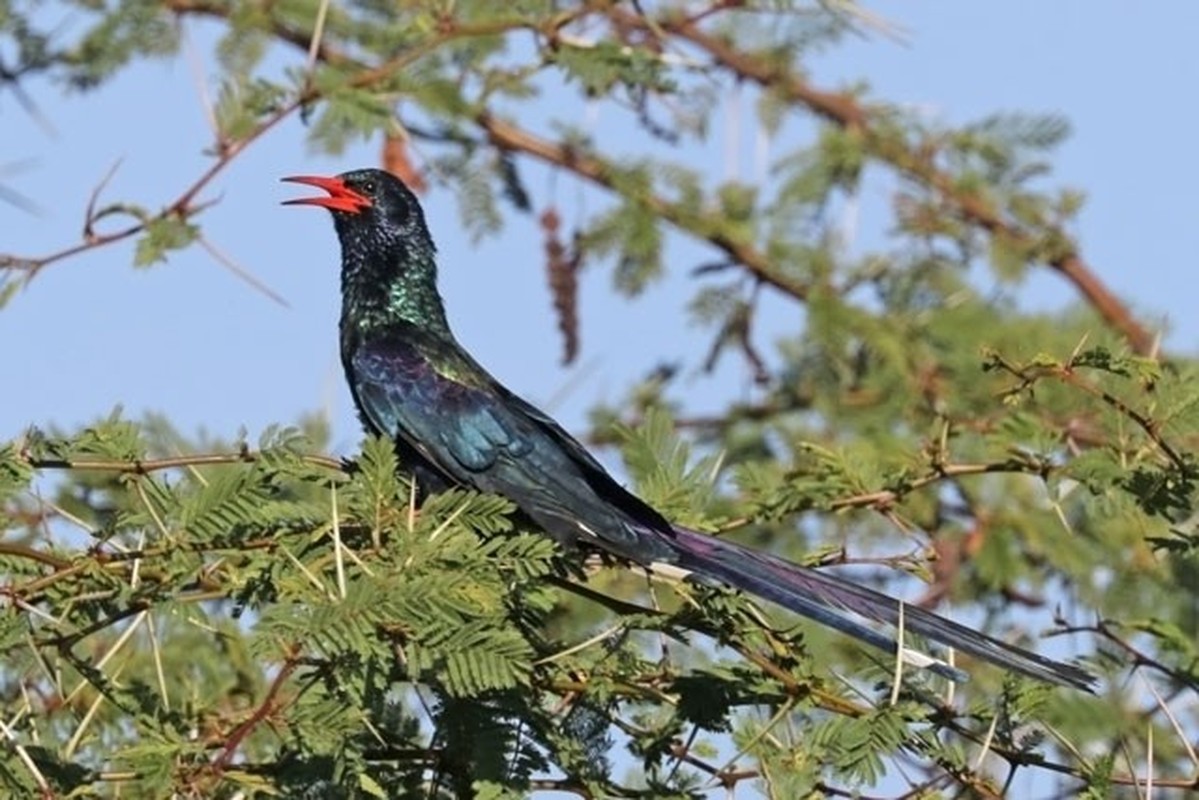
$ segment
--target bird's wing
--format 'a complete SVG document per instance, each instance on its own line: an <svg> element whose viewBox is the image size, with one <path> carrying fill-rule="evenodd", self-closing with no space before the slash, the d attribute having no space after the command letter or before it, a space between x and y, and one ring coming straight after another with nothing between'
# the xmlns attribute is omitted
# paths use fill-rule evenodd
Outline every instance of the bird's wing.
<svg viewBox="0 0 1199 800"><path fill-rule="evenodd" d="M407 327L357 343L348 361L361 409L375 427L400 438L458 483L507 496L552 533L566 539L579 537L595 539L617 554L643 563L673 552L659 540L673 538L673 529L663 517L616 482L586 450L548 416L504 388L457 346Z"/></svg>
<svg viewBox="0 0 1199 800"><path fill-rule="evenodd" d="M484 387L451 348L434 348L435 343L414 334L373 338L360 343L353 352L349 366L363 412L378 429L402 438L430 461L462 483L472 483L471 475L491 468L502 451L518 457L530 450L530 442L499 402L484 391Z"/></svg>

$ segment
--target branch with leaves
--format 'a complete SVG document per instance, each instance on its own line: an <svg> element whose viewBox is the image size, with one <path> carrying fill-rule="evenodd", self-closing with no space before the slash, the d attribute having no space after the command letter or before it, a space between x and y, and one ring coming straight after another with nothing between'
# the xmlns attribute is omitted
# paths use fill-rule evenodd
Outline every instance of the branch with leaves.
<svg viewBox="0 0 1199 800"><path fill-rule="evenodd" d="M264 781L283 787L318 776L322 747L363 748L346 780L392 792L433 764L486 781L487 767L446 756L464 746L457 713L476 720L480 708L537 719L549 712L554 726L503 739L515 748L548 748L571 775L565 784L600 797L636 792L597 774L576 773L574 715L591 715L646 743L650 773L670 785L712 779L725 787L763 775L695 755L698 739L740 705L771 708L769 723L743 752L766 760L788 757L779 724L806 716L823 758L844 764L849 778L877 768L873 753L846 745L867 730L872 747L885 740L935 765L939 776L990 797L1000 794L984 773L957 765L937 735L908 730L916 722L975 745L1017 767L1047 769L1082 780L1088 766L1053 763L1004 742L1005 732L1026 724L1019 704L1047 699L1044 688L1005 684L1006 711L993 722L958 712L912 675L899 688L900 703L873 702L854 689L810 676L802 637L772 627L741 598L707 591L666 612L609 597L569 578L549 583L619 612L617 628L576 643L543 638L553 596L535 585L554 569L554 547L543 537L512 530L504 501L455 493L438 497L413 515L410 488L397 478L397 463L387 443L371 442L349 473L334 459L308 454L291 434L276 436L261 449L160 458L120 458L136 429L115 420L72 441L40 440L6 454L0 469L62 470L90 484L98 472L113 476L95 505L120 508L116 527L86 526L92 544L72 555L4 548L0 557L11 580L5 592L27 630L4 644L29 718L45 729L81 703L89 709L70 741L111 738L128 704L174 709L189 680L177 659L204 666L220 683L249 668L225 695L213 687L153 725L158 747L151 767L135 740L109 748L115 769L75 773L74 786L135 782L144 787L172 782L200 791ZM717 662L697 672L647 658L630 633L639 630L683 642L699 631L745 660ZM441 698L425 709L436 732L430 741L389 717L384 696L373 696L371 672L350 667L364 659L394 680ZM241 611L256 611L248 647L266 659L256 668L237 654L219 670L214 644ZM509 787L562 787L520 772L491 778ZM284 730L298 752L287 762L264 761ZM44 748L40 757L65 792L68 761L55 763ZM29 668L40 662L55 666L61 688ZM155 647L140 657L132 644L143 634ZM643 714L647 703L669 713L655 723ZM319 503L334 484L345 504ZM346 560L345 589L336 589L339 559ZM506 622L497 629L480 624L479 615ZM91 650L105 654L93 664L77 654ZM849 793L817 777L816 784ZM469 709L454 700L474 698Z"/></svg>

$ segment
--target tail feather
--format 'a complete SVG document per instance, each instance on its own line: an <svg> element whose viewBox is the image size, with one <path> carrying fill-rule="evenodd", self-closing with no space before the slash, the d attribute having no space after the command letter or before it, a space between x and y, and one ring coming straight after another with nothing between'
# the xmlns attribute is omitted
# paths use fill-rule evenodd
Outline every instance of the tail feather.
<svg viewBox="0 0 1199 800"><path fill-rule="evenodd" d="M891 638L852 619L848 614L898 627L989 662L1044 681L1090 691L1095 677L1077 666L1055 661L1012 645L855 583L717 538L677 527L675 542L679 552L679 566L701 576L717 580L769 600L792 611L883 650L900 654L903 660L956 681L966 680L966 675L940 659L905 648Z"/></svg>

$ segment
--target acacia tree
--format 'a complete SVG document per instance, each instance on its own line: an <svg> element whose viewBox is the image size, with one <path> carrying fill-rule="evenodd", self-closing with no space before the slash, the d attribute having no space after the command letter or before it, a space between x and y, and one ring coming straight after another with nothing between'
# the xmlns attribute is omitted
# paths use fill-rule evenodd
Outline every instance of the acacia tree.
<svg viewBox="0 0 1199 800"><path fill-rule="evenodd" d="M1150 746L1154 791L1195 789L1198 668L1194 606L1195 365L1156 352L1152 336L1105 286L1068 230L1080 196L1037 188L1038 158L1065 133L1059 119L1000 115L966 127L939 127L866 92L815 85L803 69L810 49L864 23L856 8L784 2L226 2L222 0L135 0L106 5L63 3L87 22L65 40L41 8L3 4L1 81L16 92L35 74L88 90L142 59L177 54L181 26L198 17L220 24L217 129L210 168L160 212L93 197L83 238L49 254L0 254L5 300L58 260L133 239L138 263L152 264L197 241L208 205L199 199L233 161L284 123L307 117L313 145L333 152L358 135L383 142L383 164L414 184L429 178L461 194L468 224L493 230L511 213L539 211L548 279L568 361L579 348L577 272L585 265L611 270L614 290L630 297L669 270L696 270L693 313L709 333L691 367L739 357L760 386L753 400L698 417L666 370L633 387L624 403L596 411L591 442L619 448L636 489L671 518L831 568L857 563L860 578L911 597L915 576L926 583L916 602L934 609L950 599L983 628L1038 649L1049 630L1103 680L1096 696L1048 688L970 663L973 681L957 689L735 594L682 585L651 587L619 565L594 562L581 571L547 539L515 522L504 499L451 490L420 504L389 443L369 439L352 463L329 457L317 422L203 447L158 421L130 422L117 415L76 432L27 432L0 449L3 689L1 780L13 796L522 796L549 789L589 796L693 796L750 782L767 796L997 796L1029 770L1063 793L1135 796ZM619 156L569 122L522 123L535 91L550 86L600 101L682 155L705 137L719 87L752 86L763 127L812 118L816 134L792 140L765 184L720 183L688 161ZM897 179L888 246L862 256L845 252L831 210L858 191L868 168ZM1016 284L1032 269L1056 270L1078 291L1078 308L1063 319L1025 313L980 290L980 264ZM532 163L577 178L605 198L566 232L554 197L537 195L521 178ZM771 347L758 340L756 313L765 294L803 311L804 322ZM707 252L701 264L666 263L665 238L692 239Z"/></svg>

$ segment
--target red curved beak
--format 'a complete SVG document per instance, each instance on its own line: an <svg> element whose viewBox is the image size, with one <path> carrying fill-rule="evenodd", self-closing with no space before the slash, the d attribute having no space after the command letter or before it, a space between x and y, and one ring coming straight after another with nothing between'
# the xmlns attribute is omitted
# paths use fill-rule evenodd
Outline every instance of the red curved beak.
<svg viewBox="0 0 1199 800"><path fill-rule="evenodd" d="M329 196L301 198L284 201L283 205L311 205L324 207L333 210L356 214L373 205L371 199L349 188L340 178L313 176L291 176L280 179L286 182L291 182L314 186L325 190Z"/></svg>

